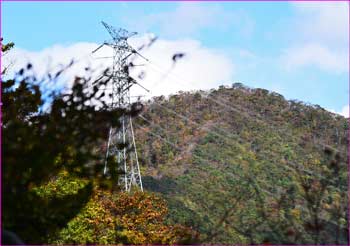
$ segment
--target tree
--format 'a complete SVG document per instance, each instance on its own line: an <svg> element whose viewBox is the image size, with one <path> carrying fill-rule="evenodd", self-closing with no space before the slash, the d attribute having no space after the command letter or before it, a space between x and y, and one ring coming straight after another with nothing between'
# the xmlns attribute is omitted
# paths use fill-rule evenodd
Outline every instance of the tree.
<svg viewBox="0 0 350 246"><path fill-rule="evenodd" d="M1 48L2 56L6 55L8 52L9 51L14 47L14 43L12 42L5 44L1 43L3 42L3 38L0 39ZM8 67L5 67L1 72L2 75L6 74L6 73L8 69Z"/></svg>
<svg viewBox="0 0 350 246"><path fill-rule="evenodd" d="M121 192L115 181L118 180L117 161L114 157L108 159L110 175L106 177L102 175L104 153L100 146L104 145L110 127L117 128L121 127L119 119L123 114L136 116L142 108L131 105L130 109L110 109L111 94L106 95L100 88L107 85L112 78L107 68L98 79L93 81L90 79L90 69L86 69L87 77L76 77L71 89L64 91L48 90L73 63L72 62L63 69L40 78L33 76L31 64L20 70L13 78L3 82L3 158L2 172L3 176L3 226L5 230L16 233L25 243L34 244L53 242L66 243L70 242L91 243L180 243L193 242L197 234L189 228L178 225L167 225L163 222L167 212L166 204L156 196L140 193L129 195Z"/></svg>
<svg viewBox="0 0 350 246"><path fill-rule="evenodd" d="M3 155L2 175L3 181L2 198L3 218L3 228L16 233L22 238L25 243L44 243L49 234L65 226L68 221L75 216L91 197L93 184L111 184L111 180L106 180L102 175L102 160L99 146L105 141L109 127L119 127L119 117L124 113L132 113L121 109L109 109L107 104L111 95L106 95L98 89L109 82L111 78L108 74L108 70L104 71L100 79L95 81L82 77L76 77L70 92L45 91L48 87L52 87L63 72L71 66L73 62L53 75L49 74L42 78L37 78L31 74L32 65L28 64L26 68L20 70L13 79L2 82L3 93L2 100L4 106L2 127ZM88 183L75 194L51 199L44 199L34 192L35 188L56 177L62 170L68 171L70 175L88 179ZM110 160L108 164L116 166L115 160ZM112 172L112 176L116 177L117 173ZM88 86L91 82L93 84L92 88Z"/></svg>
<svg viewBox="0 0 350 246"><path fill-rule="evenodd" d="M317 167L319 174L310 174L301 169L300 166L295 168L298 184L302 198L306 205L306 211L303 225L307 233L311 236L313 243L318 244L321 242L327 242L339 244L344 240L344 234L348 236L348 232L346 232L348 216L347 217L348 206L346 190L346 158L338 151L329 146L325 146L324 151L323 158L320 163L318 160L310 160ZM331 236L326 233L326 230L330 230L334 231L334 235ZM325 212L329 214L328 220L323 219Z"/></svg>
<svg viewBox="0 0 350 246"><path fill-rule="evenodd" d="M192 243L197 240L198 234L189 228L179 225L166 225L164 221L167 213L167 207L165 201L151 193L143 192L137 192L129 194L124 192L118 193L113 193L106 191L96 190L91 199L79 215L69 222L67 227L62 230L56 237L51 239L50 243L67 244L113 244L117 243L130 244L179 244Z"/></svg>

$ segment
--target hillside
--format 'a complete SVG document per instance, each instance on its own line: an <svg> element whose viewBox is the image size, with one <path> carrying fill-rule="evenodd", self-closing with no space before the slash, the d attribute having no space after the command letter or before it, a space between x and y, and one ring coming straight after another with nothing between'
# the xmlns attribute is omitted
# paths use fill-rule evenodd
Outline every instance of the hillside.
<svg viewBox="0 0 350 246"><path fill-rule="evenodd" d="M347 232L348 225L347 212L347 169L348 121L341 116L331 113L316 105L307 105L298 101L287 101L279 94L262 89L252 89L236 82L230 88L221 86L218 90L192 92L181 92L176 95L154 98L146 103L144 112L135 121L135 131L145 190L157 192L167 200L169 208L168 221L190 226L201 233L201 242L240 243L300 243L348 243Z"/></svg>

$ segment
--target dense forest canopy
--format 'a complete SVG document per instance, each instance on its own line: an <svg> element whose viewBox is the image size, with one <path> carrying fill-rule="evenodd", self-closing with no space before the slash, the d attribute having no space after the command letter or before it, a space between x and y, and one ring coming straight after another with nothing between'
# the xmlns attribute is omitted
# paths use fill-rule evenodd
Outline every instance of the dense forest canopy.
<svg viewBox="0 0 350 246"><path fill-rule="evenodd" d="M317 105L309 105L296 100L288 101L280 94L262 89L249 88L237 82L230 87L222 87L208 91L184 92L166 97L154 98L148 102L143 113L135 121L140 127L135 131L140 144L140 154L142 158L145 188L161 193L167 200L171 210L169 220L192 226L201 233L203 242L240 243L310 244L327 243L348 243L348 181L347 174L349 121L343 117L329 112Z"/></svg>

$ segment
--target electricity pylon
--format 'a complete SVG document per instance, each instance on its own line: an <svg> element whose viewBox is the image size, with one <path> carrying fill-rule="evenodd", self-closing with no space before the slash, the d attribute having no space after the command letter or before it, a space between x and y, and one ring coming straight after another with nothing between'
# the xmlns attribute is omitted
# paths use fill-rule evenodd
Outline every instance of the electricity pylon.
<svg viewBox="0 0 350 246"><path fill-rule="evenodd" d="M106 175L108 171L107 160L112 156L117 159L119 167L115 167L117 172L119 173L118 184L124 187L126 192L130 192L132 186L137 186L143 192L143 188L134 134L131 116L129 116L124 113L120 118L121 128L110 128L108 137L106 155L104 166L104 174ZM113 40L110 42L105 42L92 52L94 53L104 45L110 46L113 50L112 81L112 101L111 106L114 110L115 108L126 109L130 109L131 105L130 96L130 89L133 85L138 84L134 79L129 76L128 67L129 67L128 58L134 54L138 54L138 52L129 45L127 39L136 34L135 32L131 32L131 33L124 29L116 29L113 27L102 21L103 26L107 29Z"/></svg>

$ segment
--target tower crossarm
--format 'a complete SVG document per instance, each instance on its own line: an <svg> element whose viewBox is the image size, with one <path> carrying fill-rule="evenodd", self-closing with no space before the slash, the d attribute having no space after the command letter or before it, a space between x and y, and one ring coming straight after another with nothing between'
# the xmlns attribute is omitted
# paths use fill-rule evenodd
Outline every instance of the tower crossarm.
<svg viewBox="0 0 350 246"><path fill-rule="evenodd" d="M106 22L102 21L103 26L104 26L112 37L115 42L115 43L119 43L121 41L125 40L125 41L132 36L136 35L138 33L134 32L130 32L124 29L120 28L117 29L112 26L108 25Z"/></svg>

